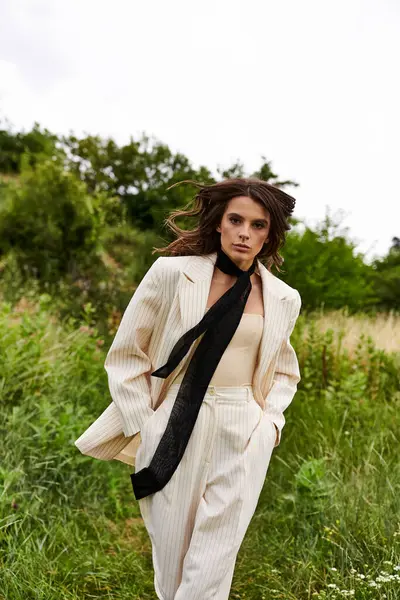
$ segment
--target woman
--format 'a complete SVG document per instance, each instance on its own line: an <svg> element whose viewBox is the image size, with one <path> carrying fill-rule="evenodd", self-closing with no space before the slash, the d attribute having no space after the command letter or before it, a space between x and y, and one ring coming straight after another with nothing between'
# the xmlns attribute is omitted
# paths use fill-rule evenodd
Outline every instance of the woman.
<svg viewBox="0 0 400 600"><path fill-rule="evenodd" d="M174 212L167 222L178 238L160 252L170 252L172 256L158 258L141 281L126 310L105 362L113 402L75 443L82 453L105 460L116 459L135 465L135 473L131 475L134 490L152 545L155 591L161 600L227 600L229 595L237 554L257 505L273 449L279 444L285 420L283 413L293 399L300 377L298 361L289 340L302 304L299 293L269 272L272 266L279 268L283 261L278 252L284 242L295 200L280 189L258 179L237 178L198 188L193 210ZM177 216L198 217L198 226L188 232L180 229L172 222Z"/></svg>

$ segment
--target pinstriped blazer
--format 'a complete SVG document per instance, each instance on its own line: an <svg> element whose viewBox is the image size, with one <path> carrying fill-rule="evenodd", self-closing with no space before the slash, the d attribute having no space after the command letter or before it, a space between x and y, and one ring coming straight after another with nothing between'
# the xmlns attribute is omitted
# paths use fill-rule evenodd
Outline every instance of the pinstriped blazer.
<svg viewBox="0 0 400 600"><path fill-rule="evenodd" d="M104 460L117 459L134 466L137 447L140 442L140 431L144 423L162 403L169 385L182 368L184 359L166 379L151 377L150 372L166 363L175 344L182 335L200 321L205 311L217 256L216 252L208 255L174 256L157 258L137 287L124 313L117 332L106 357L105 364L112 401L104 411L74 443L83 454ZM261 276L264 308L264 326L253 378L253 394L261 408L267 412L279 431L276 446L280 443L282 429L285 423L284 412L293 399L300 377L298 361L289 339L300 311L301 299L298 292L274 275L257 259L256 272Z"/></svg>

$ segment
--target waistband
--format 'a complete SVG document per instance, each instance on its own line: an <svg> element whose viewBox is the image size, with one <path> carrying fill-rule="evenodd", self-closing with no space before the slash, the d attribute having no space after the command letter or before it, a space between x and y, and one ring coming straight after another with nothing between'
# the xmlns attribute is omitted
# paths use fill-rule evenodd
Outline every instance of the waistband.
<svg viewBox="0 0 400 600"><path fill-rule="evenodd" d="M245 399L249 400L254 397L253 394L253 385L248 384L241 386L221 386L209 385L206 390L205 397L236 398ZM172 383L167 390L167 394L171 391L176 392L179 390L181 383Z"/></svg>

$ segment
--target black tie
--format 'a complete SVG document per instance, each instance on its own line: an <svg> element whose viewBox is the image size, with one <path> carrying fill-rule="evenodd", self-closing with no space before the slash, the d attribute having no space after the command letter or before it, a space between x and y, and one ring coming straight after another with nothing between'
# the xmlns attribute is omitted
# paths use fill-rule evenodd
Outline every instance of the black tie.
<svg viewBox="0 0 400 600"><path fill-rule="evenodd" d="M194 353L181 383L164 432L149 465L136 473L131 474L131 478L135 497L139 499L161 490L168 482L177 468L186 448L208 386L224 352L239 325L247 300L252 288L250 277L255 271L256 257L248 271L241 270L220 247L215 264L222 272L239 277L234 285L224 293L206 313L198 324L185 333L177 342L172 350L167 363L154 371L151 375L165 379L177 366L189 350L192 344L201 334L205 333Z"/></svg>

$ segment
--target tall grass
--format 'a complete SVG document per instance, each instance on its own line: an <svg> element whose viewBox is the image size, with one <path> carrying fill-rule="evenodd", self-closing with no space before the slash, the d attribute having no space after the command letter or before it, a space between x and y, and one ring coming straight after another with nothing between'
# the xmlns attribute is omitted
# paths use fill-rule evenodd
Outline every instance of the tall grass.
<svg viewBox="0 0 400 600"><path fill-rule="evenodd" d="M362 333L348 346L345 330L322 326L318 320L300 316L292 339L299 357L303 377L297 394L287 413L281 444L274 452L259 504L239 553L231 594L231 599L266 600L277 598L292 600L351 597L359 599L400 598L400 463L398 456L400 431L399 354L377 347L373 339ZM155 598L150 543L133 496L129 476L131 468L119 462L104 462L80 455L73 442L111 401L104 369L105 347L95 328L72 319L61 324L52 317L44 300L36 305L19 305L18 312L6 303L0 304L0 401L1 405L0 488L0 598L10 600L74 600L86 598L133 599L149 600Z"/></svg>
<svg viewBox="0 0 400 600"><path fill-rule="evenodd" d="M332 311L317 311L312 315L312 319L307 321L306 326L314 322L318 330L325 332L332 328L335 335L340 337L343 347L347 348L352 354L355 351L362 335L366 338L371 338L376 348L384 350L388 352L400 352L400 314L396 314L394 311L387 313L378 313L372 316L361 313L353 314L349 314L347 309Z"/></svg>

